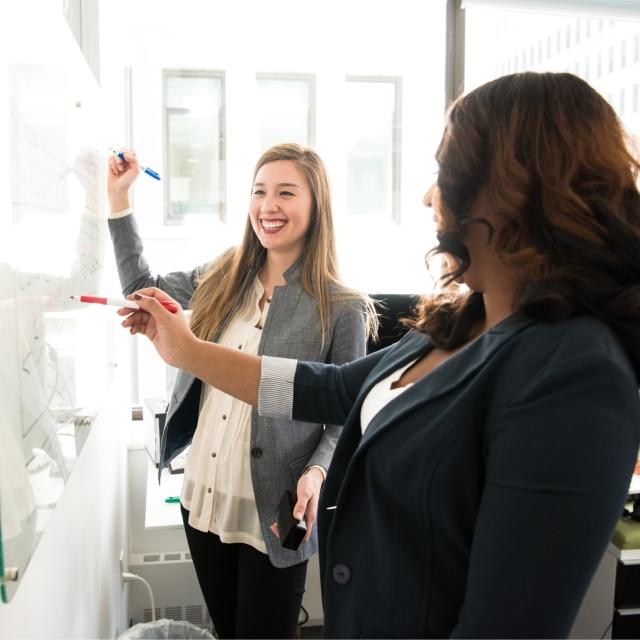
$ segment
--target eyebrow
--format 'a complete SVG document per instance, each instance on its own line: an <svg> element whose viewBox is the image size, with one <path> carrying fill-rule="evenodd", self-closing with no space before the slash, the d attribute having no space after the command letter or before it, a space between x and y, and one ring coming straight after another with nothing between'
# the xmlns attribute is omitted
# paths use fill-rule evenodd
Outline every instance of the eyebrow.
<svg viewBox="0 0 640 640"><path fill-rule="evenodd" d="M300 185L299 185L295 183L278 183L280 184L276 185L278 188L283 187L293 187L300 188ZM260 182L256 182L255 184L254 182L254 187L257 186L265 186L265 183Z"/></svg>

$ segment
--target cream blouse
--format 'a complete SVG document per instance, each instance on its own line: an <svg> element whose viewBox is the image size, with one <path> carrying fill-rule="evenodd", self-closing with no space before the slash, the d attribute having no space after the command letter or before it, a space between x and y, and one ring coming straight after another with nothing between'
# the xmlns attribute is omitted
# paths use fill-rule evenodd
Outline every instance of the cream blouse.
<svg viewBox="0 0 640 640"><path fill-rule="evenodd" d="M199 419L185 467L181 503L189 512L189 525L203 532L214 532L224 543L245 543L264 553L266 549L260 526L255 500L250 467L251 406L203 383ZM239 312L229 323L217 343L255 355L258 351L262 328L268 314L270 299L266 301L262 313L259 308L259 302L265 291L257 276L253 284L254 295L243 311Z"/></svg>

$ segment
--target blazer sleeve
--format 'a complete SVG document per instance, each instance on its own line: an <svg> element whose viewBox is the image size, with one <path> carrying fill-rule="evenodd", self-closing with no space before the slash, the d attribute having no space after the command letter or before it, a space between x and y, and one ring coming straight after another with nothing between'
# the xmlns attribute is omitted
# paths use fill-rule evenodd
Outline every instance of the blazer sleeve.
<svg viewBox="0 0 640 640"><path fill-rule="evenodd" d="M130 214L121 218L109 219L108 223L113 244L120 283L124 294L128 295L139 289L147 287L156 287L164 291L175 299L184 307L188 306L199 280L206 271L209 265L203 265L188 271L178 271L169 273L165 275L153 275L144 254L143 244L134 215Z"/></svg>
<svg viewBox="0 0 640 640"><path fill-rule="evenodd" d="M332 335L332 339L325 362L340 365L364 356L366 352L366 326L364 310L359 300L355 300L336 306L335 312L337 316ZM319 465L328 470L339 437L342 430L342 424L326 424L319 442L306 466Z"/></svg>
<svg viewBox="0 0 640 640"><path fill-rule="evenodd" d="M260 415L298 420L317 423L344 425L364 382L372 370L394 345L343 365L300 361L278 357L262 356L258 404L258 411Z"/></svg>
<svg viewBox="0 0 640 640"><path fill-rule="evenodd" d="M507 404L493 407L487 441L486 479L472 544L465 600L452 637L469 638L568 637L573 621L623 508L638 449L640 418L637 384L624 355L601 352L575 353L552 358L543 371L521 383L521 392Z"/></svg>

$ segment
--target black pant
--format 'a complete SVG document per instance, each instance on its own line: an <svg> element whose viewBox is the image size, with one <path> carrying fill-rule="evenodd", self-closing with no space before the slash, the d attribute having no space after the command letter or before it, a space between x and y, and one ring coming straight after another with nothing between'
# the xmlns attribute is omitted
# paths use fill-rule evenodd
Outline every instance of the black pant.
<svg viewBox="0 0 640 640"><path fill-rule="evenodd" d="M287 568L277 568L272 565L267 555L247 545L223 543L218 536L210 532L202 532L188 525L189 512L181 507L186 536L200 586L217 634L219 638L295 638L297 622L305 586L307 561Z"/></svg>

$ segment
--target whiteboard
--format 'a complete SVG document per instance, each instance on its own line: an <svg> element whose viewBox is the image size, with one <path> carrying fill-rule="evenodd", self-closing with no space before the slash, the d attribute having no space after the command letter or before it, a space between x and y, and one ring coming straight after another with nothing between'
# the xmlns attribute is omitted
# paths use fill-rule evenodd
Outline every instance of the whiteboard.
<svg viewBox="0 0 640 640"><path fill-rule="evenodd" d="M105 208L105 168L106 144L100 90L64 18L61 3L48 0L22 0L2 8L1 58L0 155L2 174L0 222L0 500L0 577L10 568L19 578L14 581L0 581L0 597L6 603L13 595L69 477L102 404L114 369L109 347L112 323L99 309L80 308L68 296L100 291L106 235Z"/></svg>

